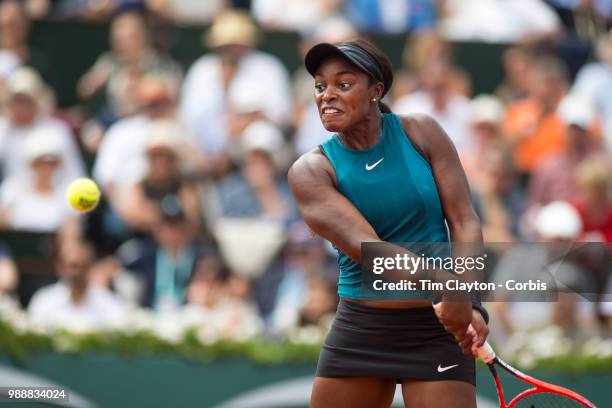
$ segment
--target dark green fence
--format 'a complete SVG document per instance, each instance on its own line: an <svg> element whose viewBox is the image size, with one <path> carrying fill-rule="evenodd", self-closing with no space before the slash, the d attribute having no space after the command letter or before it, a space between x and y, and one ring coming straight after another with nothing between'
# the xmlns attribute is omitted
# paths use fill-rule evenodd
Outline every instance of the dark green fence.
<svg viewBox="0 0 612 408"><path fill-rule="evenodd" d="M34 24L31 39L32 46L46 55L53 72L50 82L57 93L60 106L65 107L73 105L78 102L75 91L76 81L93 63L97 56L109 48L108 39L108 24L42 21ZM453 47L456 63L468 71L472 78L475 94L492 91L502 78L501 55L504 46L497 45L468 43L456 43ZM154 30L155 39L175 58L186 68L206 51L203 47L201 39L204 28L186 27L161 27ZM266 32L262 37L261 49L277 55L292 73L301 63L298 47L299 36L295 33ZM390 57L396 69L401 66L401 58L406 36L379 36L372 38Z"/></svg>

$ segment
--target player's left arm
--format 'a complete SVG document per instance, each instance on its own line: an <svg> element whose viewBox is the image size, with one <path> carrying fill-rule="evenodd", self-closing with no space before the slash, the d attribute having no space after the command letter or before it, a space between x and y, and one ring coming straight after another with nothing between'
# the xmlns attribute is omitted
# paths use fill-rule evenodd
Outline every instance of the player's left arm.
<svg viewBox="0 0 612 408"><path fill-rule="evenodd" d="M457 152L452 142L446 133L434 119L426 115L410 115L401 117L401 121L405 131L413 144L430 164L437 186L443 210L451 234L451 242L456 244L466 243L465 249L473 255L480 255L484 253L483 239L480 221L474 209L470 194L468 182ZM480 306L480 302L475 300L472 324L478 334L477 345L481 346L488 335L488 328L483 315L487 312Z"/></svg>

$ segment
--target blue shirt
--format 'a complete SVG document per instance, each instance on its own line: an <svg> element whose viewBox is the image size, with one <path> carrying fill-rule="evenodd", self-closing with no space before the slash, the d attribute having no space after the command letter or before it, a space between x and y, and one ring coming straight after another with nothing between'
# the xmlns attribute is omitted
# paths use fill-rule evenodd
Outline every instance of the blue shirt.
<svg viewBox="0 0 612 408"><path fill-rule="evenodd" d="M430 164L413 145L403 128L398 115L390 113L382 115L382 136L376 145L364 150L354 150L343 145L339 136L335 134L321 146L335 171L339 191L357 208L375 230L382 241L396 243L449 243L448 233L437 187ZM361 266L338 250L339 279L338 290L339 296L354 299L381 299L363 290ZM425 297L423 293L414 292L408 297Z"/></svg>
<svg viewBox="0 0 612 408"><path fill-rule="evenodd" d="M436 22L436 2L433 0L347 0L345 3L345 12L351 22L361 31L373 33L404 33L410 31L421 31L433 28Z"/></svg>

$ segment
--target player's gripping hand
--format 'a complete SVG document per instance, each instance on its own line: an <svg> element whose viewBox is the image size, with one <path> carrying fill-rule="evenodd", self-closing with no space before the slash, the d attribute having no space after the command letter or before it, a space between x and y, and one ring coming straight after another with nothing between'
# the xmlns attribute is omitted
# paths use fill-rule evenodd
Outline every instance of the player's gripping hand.
<svg viewBox="0 0 612 408"><path fill-rule="evenodd" d="M478 310L472 309L472 318L471 325L473 330L468 330L468 336L472 336L472 343L471 352L474 357L477 357L477 349L483 346L489 334L489 329L486 322L481 314Z"/></svg>
<svg viewBox="0 0 612 408"><path fill-rule="evenodd" d="M444 301L437 303L434 307L435 312L440 322L448 332L452 334L464 353L467 355L472 355L472 347L475 337L473 332L468 333L468 329L473 319L471 300L453 300L451 301Z"/></svg>

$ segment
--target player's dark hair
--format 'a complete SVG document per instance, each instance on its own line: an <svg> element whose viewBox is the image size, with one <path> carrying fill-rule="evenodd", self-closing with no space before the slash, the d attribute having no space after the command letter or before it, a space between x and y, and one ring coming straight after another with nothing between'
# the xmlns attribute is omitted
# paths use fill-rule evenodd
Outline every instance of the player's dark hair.
<svg viewBox="0 0 612 408"><path fill-rule="evenodd" d="M393 68L390 60L381 50L368 40L362 39L356 39L356 40L344 43L345 44L351 44L359 47L366 51L377 63L383 75L385 90L384 88L382 97L388 92L392 85L393 81ZM391 108L379 99L378 105L381 112L386 113L391 113ZM369 75L369 85L374 84L377 80L373 77Z"/></svg>

